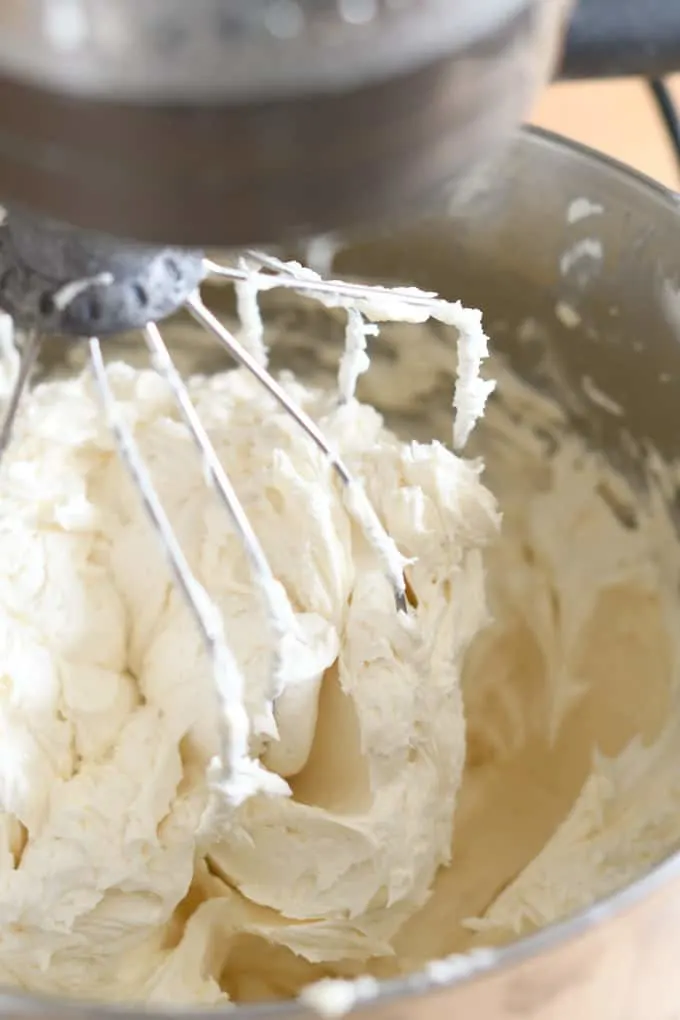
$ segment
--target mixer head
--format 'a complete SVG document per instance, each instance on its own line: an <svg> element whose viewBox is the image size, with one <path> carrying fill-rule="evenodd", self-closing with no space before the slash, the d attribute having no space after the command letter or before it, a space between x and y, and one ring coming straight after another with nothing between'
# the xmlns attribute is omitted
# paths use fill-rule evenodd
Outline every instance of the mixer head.
<svg viewBox="0 0 680 1020"><path fill-rule="evenodd" d="M8 0L0 6L0 197L12 207L0 234L0 306L30 330L100 336L160 320L178 309L202 278L202 256L178 247L240 247L263 241L277 243L403 214L442 193L465 194L470 178L515 127L552 66L569 0L243 0Z"/></svg>
<svg viewBox="0 0 680 1020"><path fill-rule="evenodd" d="M456 197L516 124L552 67L570 0L243 0L8 0L0 6L0 197L12 207L0 231L0 306L29 331L101 336L158 321L180 308L203 276L203 256L187 246L242 246L317 234L404 213L447 190Z"/></svg>
<svg viewBox="0 0 680 1020"><path fill-rule="evenodd" d="M552 68L570 0L177 0L5 0L0 6L0 197L67 223L159 245L238 247L285 241L400 215L468 179L500 146L524 115Z"/></svg>

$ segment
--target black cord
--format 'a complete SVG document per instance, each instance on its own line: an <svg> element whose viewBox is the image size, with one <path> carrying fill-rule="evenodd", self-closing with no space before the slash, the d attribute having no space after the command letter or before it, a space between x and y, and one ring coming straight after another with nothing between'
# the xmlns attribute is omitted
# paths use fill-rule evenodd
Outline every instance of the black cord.
<svg viewBox="0 0 680 1020"><path fill-rule="evenodd" d="M680 167L680 115L670 91L664 79L660 78L654 78L647 81L673 147L677 162Z"/></svg>

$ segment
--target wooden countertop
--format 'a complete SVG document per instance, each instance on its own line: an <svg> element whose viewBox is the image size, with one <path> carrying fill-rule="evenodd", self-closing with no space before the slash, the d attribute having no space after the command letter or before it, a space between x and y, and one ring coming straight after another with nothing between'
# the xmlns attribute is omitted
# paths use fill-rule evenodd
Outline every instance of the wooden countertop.
<svg viewBox="0 0 680 1020"><path fill-rule="evenodd" d="M539 101L532 120L536 124L574 138L633 166L673 188L680 190L680 173L657 108L646 84L638 80L621 79L616 81L561 83L551 87ZM669 81L675 100L680 105L680 73Z"/></svg>

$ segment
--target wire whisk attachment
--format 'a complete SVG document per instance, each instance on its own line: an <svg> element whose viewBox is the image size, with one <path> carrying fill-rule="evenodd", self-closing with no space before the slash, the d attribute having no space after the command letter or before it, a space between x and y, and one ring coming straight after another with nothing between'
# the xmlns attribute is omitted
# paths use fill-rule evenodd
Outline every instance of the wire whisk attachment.
<svg viewBox="0 0 680 1020"><path fill-rule="evenodd" d="M221 745L211 773L226 800L236 805L254 792L286 793L287 783L249 756L250 725L244 704L244 678L229 645L223 619L196 578L161 501L132 431L121 413L109 382L102 348L107 336L123 331L139 330L152 366L167 385L203 465L205 480L214 489L245 549L254 582L262 595L273 641L267 695L273 705L283 689L286 647L296 642L296 617L283 585L275 577L258 538L204 426L157 323L183 307L244 371L263 387L326 458L342 488L345 507L373 549L392 588L397 613L409 613L405 570L409 563L385 529L364 490L303 408L298 406L267 368L267 351L258 294L277 288L293 290L330 308L346 310L346 347L339 373L340 398L351 401L358 378L368 367L368 344L383 322L423 322L432 317L458 330L458 382L453 401L456 411L453 439L455 448L462 448L493 386L479 377L480 366L488 351L479 313L413 288L392 288L326 280L308 268L258 252L246 252L232 265L222 265L196 252L123 246L112 238L83 233L21 214L9 215L0 227L0 306L12 315L23 336L20 359L0 432L0 457L6 448L42 343L55 333L87 343L90 375L119 453L133 481L165 553L174 578L194 618L211 660L221 712ZM204 304L200 286L210 277L234 284L244 343Z"/></svg>

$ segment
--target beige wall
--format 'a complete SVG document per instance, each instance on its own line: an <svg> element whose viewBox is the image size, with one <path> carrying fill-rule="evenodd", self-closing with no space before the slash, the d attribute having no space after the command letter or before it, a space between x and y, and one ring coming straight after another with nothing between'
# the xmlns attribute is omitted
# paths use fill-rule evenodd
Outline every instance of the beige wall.
<svg viewBox="0 0 680 1020"><path fill-rule="evenodd" d="M558 84L549 89L539 102L533 118L535 123L567 135L603 151L662 181L669 186L680 189L680 175L653 100L645 84L635 79L607 82ZM671 79L671 84L676 102L680 105L680 74Z"/></svg>

